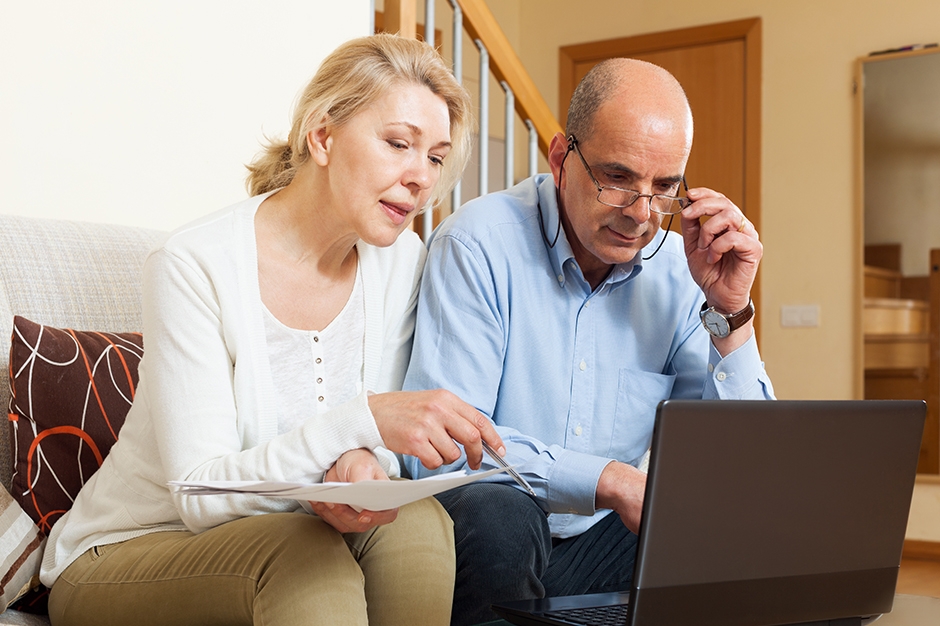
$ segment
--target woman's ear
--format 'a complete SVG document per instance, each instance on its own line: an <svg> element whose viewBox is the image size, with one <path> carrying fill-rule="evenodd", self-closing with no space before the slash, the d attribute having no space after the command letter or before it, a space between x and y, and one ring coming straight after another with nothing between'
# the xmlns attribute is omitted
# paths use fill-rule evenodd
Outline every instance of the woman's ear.
<svg viewBox="0 0 940 626"><path fill-rule="evenodd" d="M326 117L306 135L307 147L313 161L321 166L326 166L329 162L329 156L332 143L332 135L331 128Z"/></svg>

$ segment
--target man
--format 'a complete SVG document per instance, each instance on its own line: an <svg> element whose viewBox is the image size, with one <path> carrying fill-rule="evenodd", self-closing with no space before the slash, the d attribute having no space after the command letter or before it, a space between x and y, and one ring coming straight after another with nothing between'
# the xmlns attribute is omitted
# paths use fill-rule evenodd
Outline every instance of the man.
<svg viewBox="0 0 940 626"><path fill-rule="evenodd" d="M722 194L703 188L686 189L683 175L692 143L692 116L684 91L672 75L656 65L617 58L594 67L573 94L565 133L552 139L549 157L552 174L529 178L511 189L473 200L442 224L431 241L419 299L415 344L405 386L410 389L447 388L491 418L507 446L506 461L516 466L538 496L533 499L503 474L496 483L476 483L438 496L456 523L457 569L453 624L471 624L496 619L489 605L505 600L629 589L646 477L641 468L649 448L656 405L665 398L771 399L774 391L762 365L754 337L751 289L763 250L756 231L740 210ZM677 213L682 225L682 239L660 228L665 216ZM405 460L413 476L432 474L415 459ZM463 460L436 471L462 467Z"/></svg>

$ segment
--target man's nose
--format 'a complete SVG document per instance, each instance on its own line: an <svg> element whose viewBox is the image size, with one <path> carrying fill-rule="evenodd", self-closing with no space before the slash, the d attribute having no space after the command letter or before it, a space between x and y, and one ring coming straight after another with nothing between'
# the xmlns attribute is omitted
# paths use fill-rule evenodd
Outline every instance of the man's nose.
<svg viewBox="0 0 940 626"><path fill-rule="evenodd" d="M623 215L630 218L639 224L644 223L650 219L651 215L651 205L652 197L647 194L640 194L632 204L621 209Z"/></svg>

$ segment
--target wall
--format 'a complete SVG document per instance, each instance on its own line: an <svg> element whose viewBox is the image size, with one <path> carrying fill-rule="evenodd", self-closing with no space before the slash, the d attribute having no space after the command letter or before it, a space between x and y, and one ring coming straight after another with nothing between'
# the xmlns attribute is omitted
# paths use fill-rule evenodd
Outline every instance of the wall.
<svg viewBox="0 0 940 626"><path fill-rule="evenodd" d="M130 224L167 230L245 197L244 166L259 149L265 135L287 135L292 103L325 55L344 40L368 33L368 0L327 1L169 0L152 3L130 3L119 0L95 0L77 3L62 0L4 3L0 57L10 60L0 71L0 183L4 193L0 213Z"/></svg>

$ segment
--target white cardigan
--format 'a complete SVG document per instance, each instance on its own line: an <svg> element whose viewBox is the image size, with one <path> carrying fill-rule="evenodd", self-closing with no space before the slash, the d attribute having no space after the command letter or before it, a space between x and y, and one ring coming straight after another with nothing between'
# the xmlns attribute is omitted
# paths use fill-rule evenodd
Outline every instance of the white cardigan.
<svg viewBox="0 0 940 626"><path fill-rule="evenodd" d="M119 542L151 532L188 529L196 533L244 516L297 509L293 501L244 496L183 497L167 489L168 480L229 480L318 481L344 451L361 447L375 450L384 444L367 405L366 394L400 389L410 354L417 294L426 249L412 231L406 231L388 249L357 244L364 291L366 320L362 395L321 415L313 415L293 431L278 436L274 386L267 349L260 292L254 222L256 211L266 194L246 200L174 232L148 256L144 266L143 325L145 349L136 396L116 444L97 473L84 485L71 510L55 524L47 541L40 580L50 588L65 567L92 546ZM397 460L386 450L376 451L388 474L398 474Z"/></svg>

